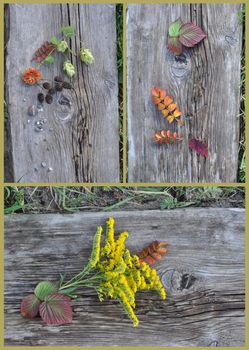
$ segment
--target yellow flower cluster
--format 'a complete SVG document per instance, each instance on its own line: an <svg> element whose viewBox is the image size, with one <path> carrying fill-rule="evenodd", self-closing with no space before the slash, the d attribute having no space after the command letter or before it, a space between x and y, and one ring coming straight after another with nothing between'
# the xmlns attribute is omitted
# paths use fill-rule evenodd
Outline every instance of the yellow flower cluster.
<svg viewBox="0 0 249 350"><path fill-rule="evenodd" d="M134 312L136 292L140 290L154 290L158 292L162 299L166 299L166 292L159 278L155 269L151 269L145 262L141 264L137 255L131 256L130 252L125 245L125 241L128 236L127 232L122 232L117 240L114 239L114 219L110 217L107 221L107 227L106 238L104 247L100 248L100 242L101 232L97 230L98 238L94 240L94 248L90 260L92 260L91 266L96 266L101 272L103 277L101 280L98 292L100 301L110 297L119 301L130 318L133 322L133 326L136 327L139 322L137 317Z"/></svg>

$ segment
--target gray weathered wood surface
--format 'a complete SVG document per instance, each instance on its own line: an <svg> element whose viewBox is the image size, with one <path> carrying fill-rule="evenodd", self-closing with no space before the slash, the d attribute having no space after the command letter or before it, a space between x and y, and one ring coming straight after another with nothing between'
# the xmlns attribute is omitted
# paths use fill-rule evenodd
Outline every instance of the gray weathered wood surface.
<svg viewBox="0 0 249 350"><path fill-rule="evenodd" d="M128 176L130 182L203 182L207 181L218 182L235 182L237 177L239 132L240 84L240 68L242 33L242 28L238 21L237 13L242 7L238 4L200 4L196 5L186 4L129 4L127 14L127 100L128 136ZM185 21L193 21L203 28L208 37L195 48L185 51L186 62L177 61L167 48L167 35L169 24L180 16ZM186 117L184 126L180 128L174 123L170 125L163 119L161 114L152 103L150 93L152 86L158 86L166 89L176 102ZM172 146L159 146L153 143L154 132L162 129L176 130L183 138L183 142ZM188 149L188 140L191 134L195 138L207 140L209 151L209 157L205 159Z"/></svg>
<svg viewBox="0 0 249 350"><path fill-rule="evenodd" d="M114 4L102 5L77 4L31 5L15 4L6 8L5 24L6 38L6 82L5 89L10 121L13 162L13 175L11 180L25 182L119 182L119 142L118 119L118 81L116 47L116 12ZM60 28L71 24L75 29L78 37L93 53L96 61L92 66L87 66L73 56L73 62L76 67L77 73L73 81L77 94L69 94L74 102L69 118L65 118L62 113L58 113L59 104L45 105L44 113L39 113L39 117L28 117L27 112L28 106L36 103L38 88L26 86L20 79L21 72L30 65L30 61L34 53L43 43L54 35L59 35ZM44 78L51 79L62 72L62 64L63 58L56 54L56 62L53 66L41 68ZM41 118L48 118L44 132L38 133L34 131L34 122ZM71 42L71 48L78 53L81 45L78 39L73 38ZM47 166L43 169L40 162L46 162ZM47 167L52 167L53 171L49 172ZM11 167L10 163L5 167Z"/></svg>
<svg viewBox="0 0 249 350"><path fill-rule="evenodd" d="M38 215L9 215L5 217L5 345L84 345L135 345L194 346L244 346L245 319L244 310L245 295L244 250L244 209L203 209L195 208L169 211L144 211L101 213L83 213L67 215L46 214ZM108 216L113 216L116 220L116 233L127 229L130 235L126 243L132 252L137 252L153 240L166 240L170 243L168 255L156 266L168 293L167 300L163 302L153 293L142 293L138 295L136 312L140 321L139 327L135 330L117 302L107 301L100 303L95 293L90 290L82 290L83 297L73 302L74 311L73 324L53 327L45 325L40 319L28 320L21 317L19 308L22 297L32 292L37 282L45 279L56 280L60 273L67 272L69 276L78 271L87 260L91 248L92 240L97 225L103 224Z"/></svg>

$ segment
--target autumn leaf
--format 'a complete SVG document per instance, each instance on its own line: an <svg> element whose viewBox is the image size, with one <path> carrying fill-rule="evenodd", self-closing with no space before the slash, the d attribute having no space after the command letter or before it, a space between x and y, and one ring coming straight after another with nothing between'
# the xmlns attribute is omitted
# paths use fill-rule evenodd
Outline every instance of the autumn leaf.
<svg viewBox="0 0 249 350"><path fill-rule="evenodd" d="M184 46L189 47L193 47L201 41L206 37L206 35L201 28L193 23L185 23L187 24L183 24L180 30L180 33L179 40Z"/></svg>
<svg viewBox="0 0 249 350"><path fill-rule="evenodd" d="M205 143L194 138L191 138L189 141L189 147L190 149L195 151L199 154L205 157L209 156L208 155L208 145Z"/></svg>
<svg viewBox="0 0 249 350"><path fill-rule="evenodd" d="M56 325L70 323L72 322L72 308L70 304L70 298L67 296L63 294L59 293L54 293L46 296L44 301L40 304L39 308L39 312L42 319L42 320L48 324L52 324Z"/></svg>
<svg viewBox="0 0 249 350"><path fill-rule="evenodd" d="M167 242L154 241L146 247L138 254L140 259L140 263L146 262L150 265L154 265L156 261L160 261L161 260L161 256L167 253L169 249L165 248L169 245L168 244Z"/></svg>
<svg viewBox="0 0 249 350"><path fill-rule="evenodd" d="M183 51L183 46L181 42L179 41L179 37L169 37L168 40L168 49L174 53L176 55L181 55Z"/></svg>

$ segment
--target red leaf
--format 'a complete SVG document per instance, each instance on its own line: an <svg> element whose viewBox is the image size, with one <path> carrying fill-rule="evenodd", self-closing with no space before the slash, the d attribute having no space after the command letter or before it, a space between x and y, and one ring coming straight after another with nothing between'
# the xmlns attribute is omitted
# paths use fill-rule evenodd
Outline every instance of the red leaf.
<svg viewBox="0 0 249 350"><path fill-rule="evenodd" d="M189 148L196 151L199 154L205 157L209 156L208 155L208 145L203 142L198 140L194 138L193 138L189 140Z"/></svg>
<svg viewBox="0 0 249 350"><path fill-rule="evenodd" d="M38 314L40 302L38 298L33 294L27 295L29 296L24 297L21 303L21 315L24 317L30 318L31 319L35 317Z"/></svg>
<svg viewBox="0 0 249 350"><path fill-rule="evenodd" d="M44 302L42 302L39 308L40 315L43 321L47 323L48 324L54 324L58 325L62 324L71 323L72 321L72 309L70 303L70 298L65 295L58 293L54 293L49 295L45 298Z"/></svg>
<svg viewBox="0 0 249 350"><path fill-rule="evenodd" d="M168 40L168 49L171 51L176 55L181 55L183 50L183 47L181 42L180 42L178 37L169 37Z"/></svg>
<svg viewBox="0 0 249 350"><path fill-rule="evenodd" d="M206 35L202 30L201 28L194 24L195 23L190 22L190 23L183 24L180 30L180 35L179 40L181 43L183 45L187 47L193 47L206 37Z"/></svg>

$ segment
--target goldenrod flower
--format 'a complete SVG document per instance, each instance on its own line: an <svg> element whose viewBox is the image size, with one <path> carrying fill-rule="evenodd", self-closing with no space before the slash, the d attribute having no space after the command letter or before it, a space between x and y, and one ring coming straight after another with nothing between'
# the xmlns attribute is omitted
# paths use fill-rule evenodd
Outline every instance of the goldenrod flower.
<svg viewBox="0 0 249 350"><path fill-rule="evenodd" d="M92 252L89 260L88 265L90 268L94 268L97 264L100 258L100 248L102 232L103 230L101 226L99 226L98 225L96 234L95 234L93 243Z"/></svg>

